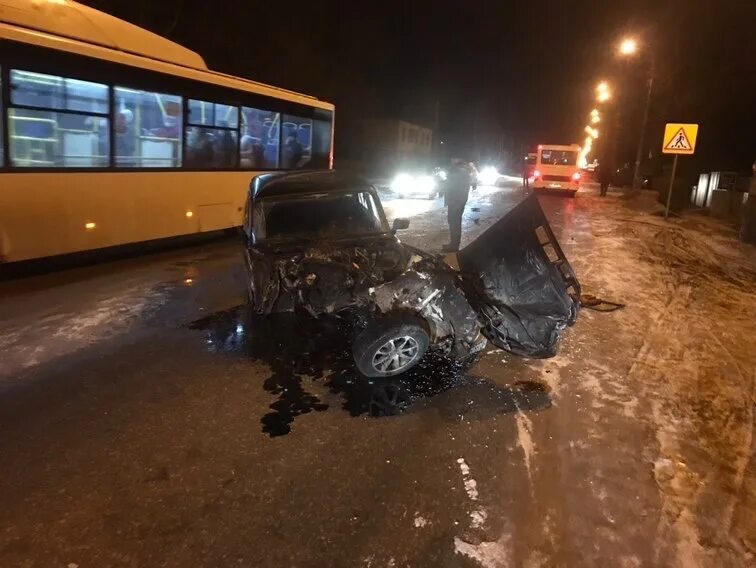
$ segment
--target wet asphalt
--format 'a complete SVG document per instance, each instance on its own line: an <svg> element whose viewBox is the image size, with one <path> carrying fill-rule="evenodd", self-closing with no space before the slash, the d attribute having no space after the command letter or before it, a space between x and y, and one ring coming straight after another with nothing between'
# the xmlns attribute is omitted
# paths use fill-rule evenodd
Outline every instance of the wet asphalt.
<svg viewBox="0 0 756 568"><path fill-rule="evenodd" d="M654 477L648 425L623 408L632 402L627 392L607 392L596 385L601 373L626 376L634 355L617 314L586 313L564 336L557 359L530 362L490 348L472 370L442 358L430 359L398 380L370 381L357 375L350 358L348 335L338 320L321 325L284 315L260 320L244 310L244 273L238 240L222 239L201 245L0 284L0 566L347 566L634 566L667 564L654 542L664 506ZM546 197L541 200L556 232L578 272L596 270L596 259L584 262L585 251L593 248L592 216L613 216L623 205L617 199L597 209L590 191L573 199ZM437 251L447 238L442 202L384 197L388 217L409 217L412 226L400 238L414 245ZM523 197L513 177L497 188L481 187L471 200L465 218L465 239L470 241Z"/></svg>

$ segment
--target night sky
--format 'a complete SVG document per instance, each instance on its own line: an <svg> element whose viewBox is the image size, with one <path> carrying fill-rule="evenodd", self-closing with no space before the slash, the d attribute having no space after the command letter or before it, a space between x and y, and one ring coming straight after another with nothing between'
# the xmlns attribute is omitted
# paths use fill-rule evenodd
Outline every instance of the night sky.
<svg viewBox="0 0 756 568"><path fill-rule="evenodd" d="M636 34L656 58L656 86L647 141L654 152L660 147L664 121L701 122L698 156L686 159L688 168L749 170L756 156L756 0L557 1L449 0L322 1L318 2L207 0L87 0L83 2L164 35L200 53L214 69L318 96L337 104L337 156L350 154L355 139L354 128L360 118L378 116L402 118L432 126L434 105L440 104L442 138L461 148L471 140L503 136L514 150L534 144L580 142L593 100L593 87L600 78L611 81L619 93L623 119L619 138L620 160L632 160L641 118L647 59L640 58L623 66L612 49L624 32Z"/></svg>

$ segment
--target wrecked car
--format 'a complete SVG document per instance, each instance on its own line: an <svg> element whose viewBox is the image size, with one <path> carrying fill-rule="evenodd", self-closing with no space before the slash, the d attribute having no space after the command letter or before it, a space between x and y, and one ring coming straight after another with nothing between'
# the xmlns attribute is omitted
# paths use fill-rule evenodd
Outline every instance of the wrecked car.
<svg viewBox="0 0 756 568"><path fill-rule="evenodd" d="M561 332L577 320L580 287L534 195L528 197L448 262L443 258L400 242L395 233L410 226L406 219L396 219L390 228L376 190L361 177L334 171L264 174L253 179L249 189L243 226L250 307L260 315L292 311L306 313L316 318L332 315L352 321L355 334L352 343L353 358L359 371L370 378L395 376L415 366L430 349L461 360L469 360L482 351L488 341L519 356L552 357Z"/></svg>

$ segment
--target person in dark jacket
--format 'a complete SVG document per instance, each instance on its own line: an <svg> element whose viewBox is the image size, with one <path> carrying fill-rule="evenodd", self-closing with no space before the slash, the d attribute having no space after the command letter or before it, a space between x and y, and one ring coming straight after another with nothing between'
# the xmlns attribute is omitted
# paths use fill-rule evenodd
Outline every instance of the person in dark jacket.
<svg viewBox="0 0 756 568"><path fill-rule="evenodd" d="M302 166L302 160L304 152L304 149L301 143L299 142L296 130L292 129L288 134L281 149L281 167L285 169L294 169Z"/></svg>
<svg viewBox="0 0 756 568"><path fill-rule="evenodd" d="M462 225L462 219L466 203L468 199L470 184L470 171L461 160L454 159L445 183L445 204L447 208L447 217L449 226L450 238L450 243L442 248L444 252L454 252L458 251L461 243Z"/></svg>
<svg viewBox="0 0 756 568"><path fill-rule="evenodd" d="M612 167L608 155L604 155L601 159L597 168L596 176L600 186L600 196L606 196L610 184L612 179Z"/></svg>

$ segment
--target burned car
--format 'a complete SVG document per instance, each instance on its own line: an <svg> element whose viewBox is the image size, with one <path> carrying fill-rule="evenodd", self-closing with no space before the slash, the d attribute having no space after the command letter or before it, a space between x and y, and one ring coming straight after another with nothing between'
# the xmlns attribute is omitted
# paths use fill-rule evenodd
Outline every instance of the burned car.
<svg viewBox="0 0 756 568"><path fill-rule="evenodd" d="M266 174L254 178L250 186L243 221L250 307L257 315L296 311L318 318L330 315L353 321L352 351L357 368L367 377L386 377L400 374L417 364L430 349L459 359L470 360L486 346L486 339L503 349L525 357L552 357L561 332L577 320L580 287L534 195L528 197L450 261L400 242L395 233L410 226L408 220L396 219L390 229L375 188L360 177L334 171Z"/></svg>

